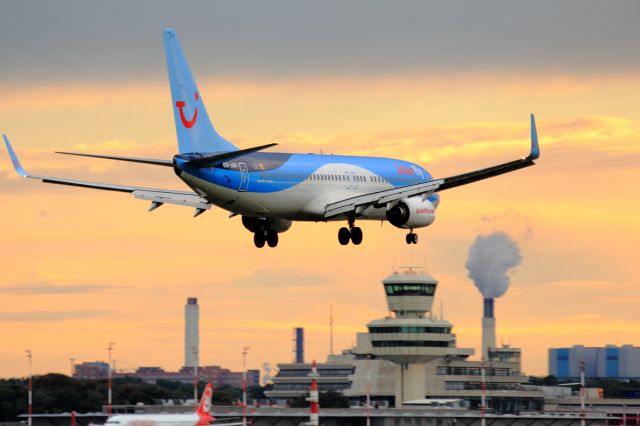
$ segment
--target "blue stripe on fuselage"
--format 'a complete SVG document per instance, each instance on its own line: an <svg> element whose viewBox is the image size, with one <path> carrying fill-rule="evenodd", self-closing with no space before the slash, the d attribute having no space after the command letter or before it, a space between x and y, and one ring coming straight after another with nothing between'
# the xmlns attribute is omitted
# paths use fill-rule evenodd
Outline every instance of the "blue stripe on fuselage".
<svg viewBox="0 0 640 426"><path fill-rule="evenodd" d="M249 179L247 192L266 193L282 191L293 187L307 180L311 174L315 173L322 167L334 165L339 169L339 165L347 165L359 167L382 178L388 183L395 187L403 186L431 180L431 176L424 168L406 161L388 158L329 155L270 153L262 152L239 157L215 167L196 168L188 165L180 158L176 158L177 162L185 172L203 180L234 190L239 188L241 177L241 163L246 166ZM342 172L332 172L336 174L342 175Z"/></svg>

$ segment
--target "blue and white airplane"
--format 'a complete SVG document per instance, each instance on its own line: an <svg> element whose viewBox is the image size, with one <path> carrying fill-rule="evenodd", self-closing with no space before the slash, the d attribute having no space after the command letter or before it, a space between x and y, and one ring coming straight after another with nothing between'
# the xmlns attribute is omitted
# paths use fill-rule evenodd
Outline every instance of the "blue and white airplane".
<svg viewBox="0 0 640 426"><path fill-rule="evenodd" d="M252 233L256 247L277 246L279 234L288 230L294 221L346 221L347 226L339 228L338 239L340 244L361 244L363 237L362 229L355 225L358 220L388 221L396 227L409 230L406 239L407 244L417 244L418 238L415 229L429 226L434 222L441 191L492 177L533 165L540 153L533 113L531 117L531 149L527 157L491 167L445 178L434 179L422 166L392 158L263 152L275 143L250 148L240 149L218 134L210 120L174 30L166 28L163 33L179 152L172 160L126 157L66 152L58 153L170 167L193 191L177 191L31 175L22 167L6 136L4 140L15 169L21 176L38 179L43 182L130 193L137 198L152 202L149 212L165 204L176 204L195 208L195 217L216 205L230 212L230 217L240 215L244 226Z"/></svg>

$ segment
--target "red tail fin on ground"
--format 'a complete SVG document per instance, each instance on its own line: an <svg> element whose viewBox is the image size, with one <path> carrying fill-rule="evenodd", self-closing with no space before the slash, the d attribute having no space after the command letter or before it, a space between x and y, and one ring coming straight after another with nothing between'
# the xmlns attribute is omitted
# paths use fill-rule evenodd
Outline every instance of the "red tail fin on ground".
<svg viewBox="0 0 640 426"><path fill-rule="evenodd" d="M208 383L204 391L200 402L198 406L197 413L199 417L199 421L198 426L207 425L211 423L215 419L210 415L211 407L211 401L212 397L213 387L211 383Z"/></svg>

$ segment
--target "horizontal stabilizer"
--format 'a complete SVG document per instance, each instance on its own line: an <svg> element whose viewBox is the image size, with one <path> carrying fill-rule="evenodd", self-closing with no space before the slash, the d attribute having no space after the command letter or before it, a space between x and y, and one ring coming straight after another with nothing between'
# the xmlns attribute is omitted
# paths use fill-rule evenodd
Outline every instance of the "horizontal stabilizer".
<svg viewBox="0 0 640 426"><path fill-rule="evenodd" d="M263 150L277 145L277 143L272 143L264 145L251 148L243 149L229 152L221 154L206 156L189 161L185 164L197 167L208 167L216 165L228 160L242 156L251 153Z"/></svg>
<svg viewBox="0 0 640 426"><path fill-rule="evenodd" d="M156 165L167 166L171 167L173 165L172 160L156 159L133 157L128 157L107 155L93 154L71 152L67 152L55 151L55 153L60 154L86 157L124 161Z"/></svg>

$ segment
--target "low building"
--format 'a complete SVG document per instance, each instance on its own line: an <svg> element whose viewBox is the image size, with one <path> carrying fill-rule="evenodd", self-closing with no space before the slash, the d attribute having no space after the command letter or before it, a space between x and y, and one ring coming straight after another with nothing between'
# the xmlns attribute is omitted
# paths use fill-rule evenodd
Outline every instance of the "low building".
<svg viewBox="0 0 640 426"><path fill-rule="evenodd" d="M118 371L113 373L113 378L134 377L139 378L148 383L154 384L161 380L165 380L178 381L184 383L193 383L195 370L191 367L184 367L176 372L165 371L162 367L140 367L131 372ZM242 388L242 372L234 372L228 369L215 365L203 366L197 369L198 380L213 384L214 388L218 388L226 385L238 388ZM251 369L246 374L248 386L260 385L260 370Z"/></svg>
<svg viewBox="0 0 640 426"><path fill-rule="evenodd" d="M569 379L578 379L580 375L580 363L584 361L585 375L588 378L636 379L640 379L640 347L635 347L631 345L624 345L620 347L613 345L607 345L603 347L587 347L580 345L575 345L570 348L550 348L548 357L549 375L553 375L562 380Z"/></svg>
<svg viewBox="0 0 640 426"><path fill-rule="evenodd" d="M108 363L100 361L95 361L93 362L85 362L78 364L74 365L74 372L73 377L77 379L89 379L93 380L100 379L106 379L108 376L109 367Z"/></svg>

